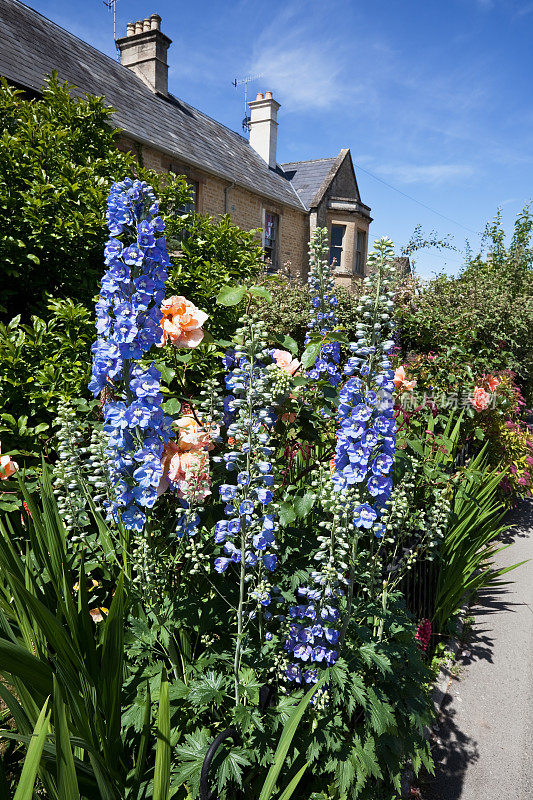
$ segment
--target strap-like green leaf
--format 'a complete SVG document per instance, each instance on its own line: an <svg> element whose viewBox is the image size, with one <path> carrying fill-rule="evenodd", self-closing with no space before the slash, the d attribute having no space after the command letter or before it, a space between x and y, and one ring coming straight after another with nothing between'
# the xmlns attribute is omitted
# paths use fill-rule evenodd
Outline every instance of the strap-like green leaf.
<svg viewBox="0 0 533 800"><path fill-rule="evenodd" d="M71 747L70 738L66 715L66 709L56 677L54 675L54 691L53 700L55 735L57 759L57 790L59 800L79 800L80 796L73 755Z"/></svg>
<svg viewBox="0 0 533 800"><path fill-rule="evenodd" d="M148 744L150 733L151 711L151 694L149 681L147 681L146 688L147 691L144 714L142 731L139 746L135 767L134 776L134 788L138 788L141 782L144 772L146 761L146 757L148 749Z"/></svg>
<svg viewBox="0 0 533 800"><path fill-rule="evenodd" d="M27 753L24 763L20 779L14 796L14 800L32 800L35 782L40 763L48 729L51 712L47 710L48 704L48 699L47 699L39 715Z"/></svg>
<svg viewBox="0 0 533 800"><path fill-rule="evenodd" d="M112 748L120 746L121 700L123 680L124 648L124 577L122 573L119 578L111 606L104 623L102 657L101 667L104 680L102 687L103 708L108 732L109 742Z"/></svg>
<svg viewBox="0 0 533 800"><path fill-rule="evenodd" d="M302 777L309 765L309 761L303 765L303 766L297 773L290 782L282 794L279 798L279 800L290 800Z"/></svg>
<svg viewBox="0 0 533 800"><path fill-rule="evenodd" d="M153 791L153 800L168 800L170 785L170 715L169 686L166 673L163 667L161 678L161 683L157 725L157 739Z"/></svg>
<svg viewBox="0 0 533 800"><path fill-rule="evenodd" d="M259 799L260 800L270 800L274 791L276 783L286 758L290 746L299 724L313 695L320 689L326 679L327 672L306 694L294 710L284 726L276 751L273 762L266 777Z"/></svg>
<svg viewBox="0 0 533 800"><path fill-rule="evenodd" d="M52 692L52 671L46 664L34 656L23 647L4 639L0 639L0 672L9 674L21 679L26 684L43 697Z"/></svg>

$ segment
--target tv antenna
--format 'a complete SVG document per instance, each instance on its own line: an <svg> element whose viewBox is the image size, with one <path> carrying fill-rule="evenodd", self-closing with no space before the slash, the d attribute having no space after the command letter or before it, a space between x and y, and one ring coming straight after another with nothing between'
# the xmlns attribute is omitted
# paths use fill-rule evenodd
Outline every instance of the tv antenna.
<svg viewBox="0 0 533 800"><path fill-rule="evenodd" d="M119 49L116 43L116 4L119 0L103 0L104 4L113 14L113 38L115 43L117 60L118 61L120 57L119 53Z"/></svg>
<svg viewBox="0 0 533 800"><path fill-rule="evenodd" d="M250 118L248 114L247 95L247 89L248 83L259 79L263 77L263 74L260 74L252 76L248 76L244 78L235 78L232 84L236 88L240 85L244 85L244 117L242 121L242 126L243 130L249 132L250 128Z"/></svg>

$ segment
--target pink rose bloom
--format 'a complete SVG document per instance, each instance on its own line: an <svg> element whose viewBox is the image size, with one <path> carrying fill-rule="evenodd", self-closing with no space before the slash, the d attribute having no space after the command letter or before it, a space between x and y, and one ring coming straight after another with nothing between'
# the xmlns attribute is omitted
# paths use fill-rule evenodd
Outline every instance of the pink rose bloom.
<svg viewBox="0 0 533 800"><path fill-rule="evenodd" d="M488 408L490 401L490 394L486 390L481 387L475 386L473 396L471 402L474 408L479 412Z"/></svg>
<svg viewBox="0 0 533 800"><path fill-rule="evenodd" d="M500 379L494 376L489 376L486 381L488 389L493 393L500 383Z"/></svg>
<svg viewBox="0 0 533 800"><path fill-rule="evenodd" d="M292 356L289 352L277 349L273 354L274 359L278 367L283 371L292 376L298 370L301 365L300 361Z"/></svg>
<svg viewBox="0 0 533 800"><path fill-rule="evenodd" d="M394 379L393 379L395 387L402 390L411 391L416 385L416 380L410 381L406 381L406 374L404 366L399 366L395 371Z"/></svg>
<svg viewBox="0 0 533 800"><path fill-rule="evenodd" d="M199 309L192 303L182 296L173 296L163 301L161 308L163 315L161 322L163 332L161 346L169 342L177 347L195 348L200 344L204 336L202 326L208 318L207 314Z"/></svg>

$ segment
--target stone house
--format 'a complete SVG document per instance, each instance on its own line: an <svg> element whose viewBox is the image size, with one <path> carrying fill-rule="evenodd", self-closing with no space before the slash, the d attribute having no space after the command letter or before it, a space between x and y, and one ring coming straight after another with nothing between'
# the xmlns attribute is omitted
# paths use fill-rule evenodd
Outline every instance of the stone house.
<svg viewBox="0 0 533 800"><path fill-rule="evenodd" d="M157 15L128 25L126 35L116 40L120 64L17 0L0 0L0 76L34 96L38 95L47 76L56 70L60 79L74 85L73 93L103 96L114 110L112 121L120 130L119 148L133 152L147 167L185 175L191 187L195 211L216 216L229 214L233 223L245 229L261 228L265 253L275 269L290 261L293 272L305 274L308 263L308 239L315 227L327 225L331 239L331 259L335 258L339 281L347 285L365 273L370 208L361 202L349 149L332 158L281 164L276 159L279 104L268 91L249 103L249 140L169 93L167 52L172 41L161 29L161 18Z"/></svg>

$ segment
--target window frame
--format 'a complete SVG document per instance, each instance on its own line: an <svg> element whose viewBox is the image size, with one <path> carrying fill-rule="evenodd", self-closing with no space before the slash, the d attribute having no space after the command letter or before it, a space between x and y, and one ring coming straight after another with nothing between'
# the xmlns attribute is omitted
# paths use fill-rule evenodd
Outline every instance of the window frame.
<svg viewBox="0 0 533 800"><path fill-rule="evenodd" d="M355 253L354 274L360 276L364 276L365 272L365 267L366 235L366 231L356 228L355 245ZM361 249L359 249L359 244L360 238L361 236Z"/></svg>
<svg viewBox="0 0 533 800"><path fill-rule="evenodd" d="M191 213L197 213L198 209L199 185L199 181L192 180L186 177L186 181L188 185L192 190L192 200L190 203L184 204L177 209L177 214L181 216Z"/></svg>
<svg viewBox="0 0 533 800"><path fill-rule="evenodd" d="M280 240L281 216L279 213L263 208L263 215L262 238L262 245L265 256L264 255L265 264L269 258L271 263L267 266L268 271L276 272L279 268L279 248ZM275 234L272 245L267 245L267 238L272 242L272 237L267 237L267 218L272 216L275 227ZM269 256L267 251L271 251Z"/></svg>
<svg viewBox="0 0 533 800"><path fill-rule="evenodd" d="M329 263L331 267L333 262L332 253L332 249L340 249L340 258L338 263L336 262L334 266L334 271L343 271L345 259L344 257L345 249L345 239L347 231L347 225L343 223L336 223L332 222L330 226L329 241ZM333 228L342 230L341 243L340 245L332 245L333 233Z"/></svg>

